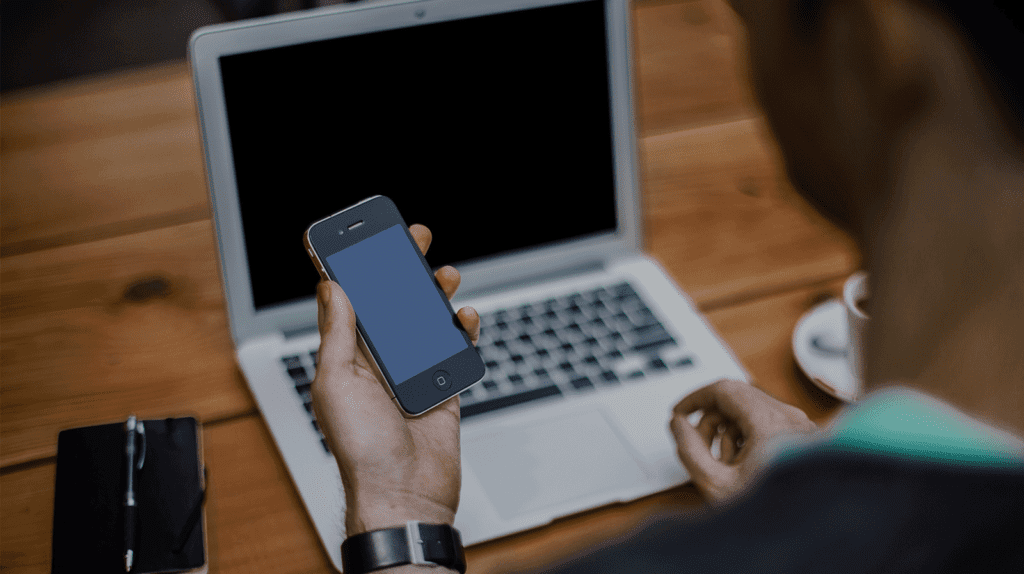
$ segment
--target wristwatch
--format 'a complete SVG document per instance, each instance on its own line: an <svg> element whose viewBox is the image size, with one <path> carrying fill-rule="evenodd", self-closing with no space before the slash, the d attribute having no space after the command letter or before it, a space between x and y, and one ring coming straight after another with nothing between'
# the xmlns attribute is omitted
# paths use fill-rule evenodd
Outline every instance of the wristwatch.
<svg viewBox="0 0 1024 574"><path fill-rule="evenodd" d="M446 567L463 574L467 571L463 545L458 530L446 524L426 524L410 520L405 526L368 532L349 537L341 544L342 563L344 574L361 574L387 568L409 564Z"/></svg>

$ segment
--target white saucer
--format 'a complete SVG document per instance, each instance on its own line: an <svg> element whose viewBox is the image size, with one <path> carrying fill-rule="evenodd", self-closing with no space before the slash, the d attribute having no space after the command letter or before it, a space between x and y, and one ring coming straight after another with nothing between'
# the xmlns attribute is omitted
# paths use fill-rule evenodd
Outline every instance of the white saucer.
<svg viewBox="0 0 1024 574"><path fill-rule="evenodd" d="M792 336L792 345L796 361L801 369L814 384L829 395L846 402L854 402L860 397L862 390L862 382L853 373L847 360L848 330L846 310L840 300L834 299L818 305L803 315L798 322Z"/></svg>

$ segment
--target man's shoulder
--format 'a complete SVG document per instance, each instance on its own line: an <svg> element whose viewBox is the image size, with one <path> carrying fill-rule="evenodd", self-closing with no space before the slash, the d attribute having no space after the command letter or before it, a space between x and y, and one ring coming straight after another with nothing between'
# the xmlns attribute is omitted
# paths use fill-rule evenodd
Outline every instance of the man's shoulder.
<svg viewBox="0 0 1024 574"><path fill-rule="evenodd" d="M787 459L772 467L743 497L701 516L665 516L653 519L641 532L625 541L608 544L551 572L603 574L634 572L654 574L694 571L706 573L733 572L759 573L864 572L910 571L915 572L1024 571L1024 551L1015 538L1024 528L1024 467L989 465L961 465L866 452L817 449Z"/></svg>

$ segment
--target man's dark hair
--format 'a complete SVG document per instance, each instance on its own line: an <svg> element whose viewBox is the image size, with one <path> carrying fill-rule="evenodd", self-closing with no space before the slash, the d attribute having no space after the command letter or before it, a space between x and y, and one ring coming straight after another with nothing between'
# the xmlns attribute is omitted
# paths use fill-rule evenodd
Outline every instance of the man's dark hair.
<svg viewBox="0 0 1024 574"><path fill-rule="evenodd" d="M1022 13L1024 9L1020 0L932 0L934 4L948 19L956 25L973 50L975 59L990 86L994 89L996 97L1003 105L1003 112L1018 139L1024 142L1024 69L1021 62L1021 55L1024 51L1024 38Z"/></svg>
<svg viewBox="0 0 1024 574"><path fill-rule="evenodd" d="M1024 52L1024 3L1020 0L920 0L942 13L949 22L953 23L973 51L973 56L1001 107L1009 127L1019 140L1024 143L1024 68L1020 55ZM794 0L794 20L798 30L809 38L816 33L827 0Z"/></svg>

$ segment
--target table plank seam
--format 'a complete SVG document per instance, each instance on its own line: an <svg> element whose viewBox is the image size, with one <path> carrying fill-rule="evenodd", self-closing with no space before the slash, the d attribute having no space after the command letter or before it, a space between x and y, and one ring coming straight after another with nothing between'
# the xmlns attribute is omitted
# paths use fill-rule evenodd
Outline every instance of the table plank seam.
<svg viewBox="0 0 1024 574"><path fill-rule="evenodd" d="M123 221L114 222L65 234L19 241L0 246L0 257L22 255L38 251L88 243L171 227L211 219L211 214L208 206L196 207L189 209Z"/></svg>
<svg viewBox="0 0 1024 574"><path fill-rule="evenodd" d="M19 472L28 470L50 464L55 464L57 460L57 456L49 456L41 458L10 464L6 466L0 467L0 477L5 476Z"/></svg>
<svg viewBox="0 0 1024 574"><path fill-rule="evenodd" d="M57 457L53 455L11 463L0 466L0 476L4 476L17 472L30 469L52 463L56 463ZM205 421L200 421L202 428L214 428L221 425L252 416L261 416L258 409L253 408L241 412L228 415Z"/></svg>
<svg viewBox="0 0 1024 574"><path fill-rule="evenodd" d="M728 307L736 306L762 299L766 299L791 292L818 286L824 286L833 281L845 278L856 271L856 267L839 273L833 273L798 282L791 282L760 289L755 288L725 296L717 299L712 299L696 305L702 313L708 313Z"/></svg>

